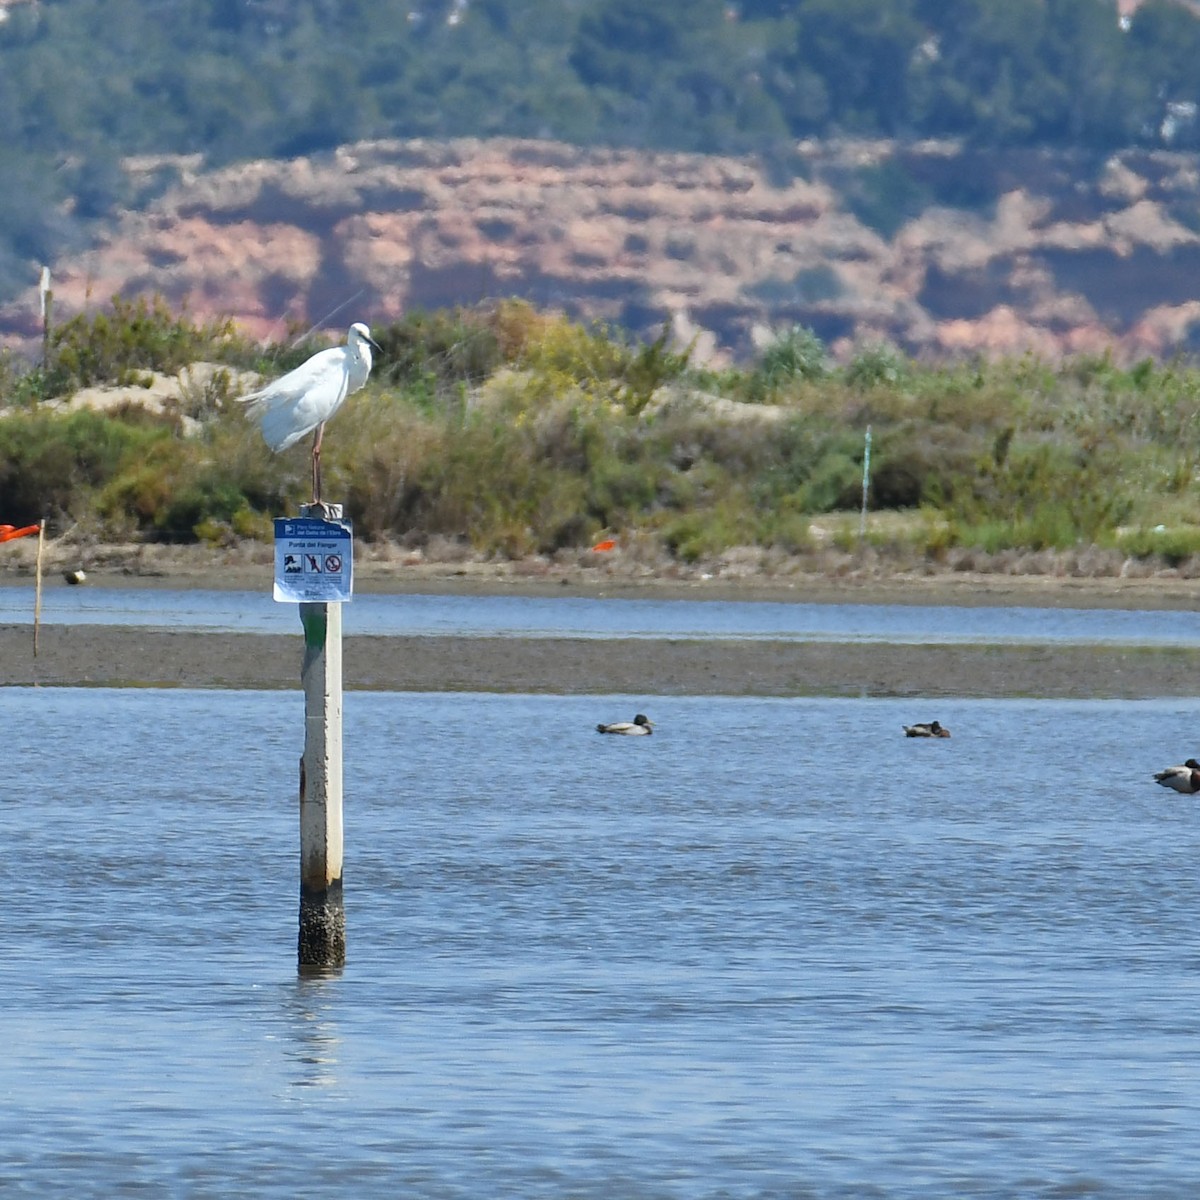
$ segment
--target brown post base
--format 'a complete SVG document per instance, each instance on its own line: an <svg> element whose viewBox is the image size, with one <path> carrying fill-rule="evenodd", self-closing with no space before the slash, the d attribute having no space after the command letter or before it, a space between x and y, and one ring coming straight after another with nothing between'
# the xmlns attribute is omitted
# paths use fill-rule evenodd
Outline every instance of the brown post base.
<svg viewBox="0 0 1200 1200"><path fill-rule="evenodd" d="M346 958L346 926L342 883L339 878L320 891L301 886L299 920L298 961L300 968L338 968L344 966Z"/></svg>

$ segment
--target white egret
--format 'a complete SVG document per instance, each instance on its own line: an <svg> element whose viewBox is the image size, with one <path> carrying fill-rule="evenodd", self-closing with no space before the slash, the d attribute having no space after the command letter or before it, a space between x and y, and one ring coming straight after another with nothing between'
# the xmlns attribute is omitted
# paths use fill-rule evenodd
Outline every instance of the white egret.
<svg viewBox="0 0 1200 1200"><path fill-rule="evenodd" d="M597 731L606 734L614 734L630 736L649 735L653 733L653 723L643 714L637 714L632 722L626 721L597 725Z"/></svg>
<svg viewBox="0 0 1200 1200"><path fill-rule="evenodd" d="M251 416L259 419L265 441L274 453L285 450L315 430L312 451L313 503L321 503L320 455L324 425L336 412L347 397L365 385L373 363L372 350L379 352L380 348L371 336L368 325L356 321L349 329L345 345L320 351L298 367L259 390L241 398Z"/></svg>

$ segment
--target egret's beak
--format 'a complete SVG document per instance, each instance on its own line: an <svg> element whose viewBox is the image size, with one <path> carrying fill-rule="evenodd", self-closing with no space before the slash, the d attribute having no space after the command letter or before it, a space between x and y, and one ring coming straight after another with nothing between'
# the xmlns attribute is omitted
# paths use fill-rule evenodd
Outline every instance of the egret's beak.
<svg viewBox="0 0 1200 1200"><path fill-rule="evenodd" d="M368 335L365 340L375 353L380 355L383 353L381 348L374 338Z"/></svg>

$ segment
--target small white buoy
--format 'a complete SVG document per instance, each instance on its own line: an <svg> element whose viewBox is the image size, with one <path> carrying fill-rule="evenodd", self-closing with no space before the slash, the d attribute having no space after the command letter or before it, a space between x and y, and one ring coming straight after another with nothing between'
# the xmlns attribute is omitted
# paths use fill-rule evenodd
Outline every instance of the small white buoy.
<svg viewBox="0 0 1200 1200"><path fill-rule="evenodd" d="M64 578L67 584L72 585L78 585L86 582L86 574L81 568L64 572Z"/></svg>

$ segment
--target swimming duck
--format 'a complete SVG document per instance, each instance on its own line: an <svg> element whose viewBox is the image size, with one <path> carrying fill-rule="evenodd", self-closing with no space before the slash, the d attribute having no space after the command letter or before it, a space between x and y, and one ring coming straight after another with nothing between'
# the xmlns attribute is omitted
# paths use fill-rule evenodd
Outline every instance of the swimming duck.
<svg viewBox="0 0 1200 1200"><path fill-rule="evenodd" d="M632 722L626 721L597 725L597 731L604 734L617 734L633 736L649 735L653 732L652 723L645 715L638 713Z"/></svg>
<svg viewBox="0 0 1200 1200"><path fill-rule="evenodd" d="M903 726L906 736L913 738L948 738L952 735L949 730L943 726L936 720L929 723L920 723L909 726Z"/></svg>
<svg viewBox="0 0 1200 1200"><path fill-rule="evenodd" d="M1200 762L1190 757L1183 765L1170 767L1154 774L1155 781L1161 785L1185 794L1194 794L1200 791Z"/></svg>

